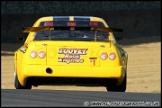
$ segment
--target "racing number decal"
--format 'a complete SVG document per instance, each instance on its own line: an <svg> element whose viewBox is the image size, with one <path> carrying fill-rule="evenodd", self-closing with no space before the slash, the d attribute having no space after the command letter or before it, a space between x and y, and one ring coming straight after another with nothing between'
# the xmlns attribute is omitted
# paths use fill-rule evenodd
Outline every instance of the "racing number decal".
<svg viewBox="0 0 162 108"><path fill-rule="evenodd" d="M64 57L60 57L58 58L58 62L66 62L67 64L72 63L83 63L84 61L84 59L82 59L81 60L80 55L86 55L87 54L87 50L89 49L85 48L81 48L83 49L79 48L81 49L73 48L60 48L58 54L64 54Z"/></svg>

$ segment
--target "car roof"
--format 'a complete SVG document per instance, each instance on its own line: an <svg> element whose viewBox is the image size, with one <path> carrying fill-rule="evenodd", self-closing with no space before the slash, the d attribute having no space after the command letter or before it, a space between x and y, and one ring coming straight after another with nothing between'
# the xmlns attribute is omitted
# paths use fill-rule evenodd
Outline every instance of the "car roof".
<svg viewBox="0 0 162 108"><path fill-rule="evenodd" d="M108 26L104 19L100 18L101 17L87 16L47 16L39 18L34 24L33 27L37 27L42 21L93 21L102 22L103 23L105 27L109 27Z"/></svg>

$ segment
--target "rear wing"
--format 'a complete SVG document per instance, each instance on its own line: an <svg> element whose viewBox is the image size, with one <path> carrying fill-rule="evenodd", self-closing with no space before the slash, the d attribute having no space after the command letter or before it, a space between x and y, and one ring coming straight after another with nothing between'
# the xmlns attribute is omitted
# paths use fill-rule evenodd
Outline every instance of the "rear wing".
<svg viewBox="0 0 162 108"><path fill-rule="evenodd" d="M71 27L67 26L61 26L57 27L51 26L44 26L40 27L26 27L21 30L25 33L34 32L39 32L49 30L49 31L52 30L70 30ZM123 32L123 30L121 29L114 28L100 27L80 27L76 26L78 27L72 27L76 29L73 30L97 30L107 32Z"/></svg>

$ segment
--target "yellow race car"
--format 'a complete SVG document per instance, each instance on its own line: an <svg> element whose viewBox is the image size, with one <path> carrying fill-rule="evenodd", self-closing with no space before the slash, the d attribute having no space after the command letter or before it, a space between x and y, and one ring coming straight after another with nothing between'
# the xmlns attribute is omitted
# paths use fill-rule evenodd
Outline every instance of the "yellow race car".
<svg viewBox="0 0 162 108"><path fill-rule="evenodd" d="M90 86L102 86L106 87L107 91L112 91L125 92L127 83L127 64L128 56L127 52L122 49L117 42L116 38L114 37L113 32L122 32L121 29L110 28L107 24L104 19L98 17L88 16L49 16L40 18L36 21L32 27L23 28L23 32L29 33L24 43L14 54L14 85L16 89L30 89L34 86L45 85L67 85Z"/></svg>

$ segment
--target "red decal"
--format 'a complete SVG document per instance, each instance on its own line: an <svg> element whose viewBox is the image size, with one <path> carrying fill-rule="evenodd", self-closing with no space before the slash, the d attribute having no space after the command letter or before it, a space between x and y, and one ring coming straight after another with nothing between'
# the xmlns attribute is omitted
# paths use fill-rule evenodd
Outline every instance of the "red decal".
<svg viewBox="0 0 162 108"><path fill-rule="evenodd" d="M93 61L93 65L95 66L95 58Z"/></svg>

